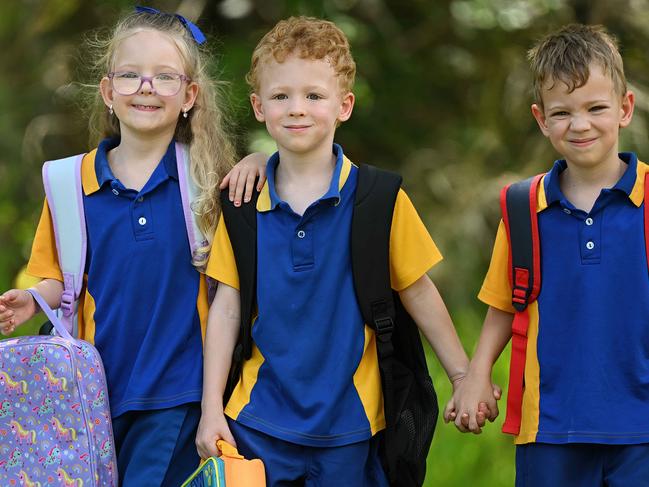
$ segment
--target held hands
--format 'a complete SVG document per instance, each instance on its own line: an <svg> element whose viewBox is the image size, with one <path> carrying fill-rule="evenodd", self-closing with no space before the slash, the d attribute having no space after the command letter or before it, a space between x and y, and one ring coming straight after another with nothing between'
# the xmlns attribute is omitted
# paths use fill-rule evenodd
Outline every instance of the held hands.
<svg viewBox="0 0 649 487"><path fill-rule="evenodd" d="M0 296L0 332L4 335L9 335L20 325L32 317L38 310L35 302L31 294L25 290L11 289Z"/></svg>
<svg viewBox="0 0 649 487"><path fill-rule="evenodd" d="M492 423L499 414L497 402L501 397L502 392L499 386L492 384L488 377L484 379L470 373L468 375L459 377L453 380L453 386L454 392L444 411L444 419L446 423L453 421L459 431L480 434L488 418Z"/></svg>
<svg viewBox="0 0 649 487"><path fill-rule="evenodd" d="M218 456L221 454L216 446L217 440L222 439L236 448L236 443L230 431L223 413L213 413L209 414L203 413L199 423L196 439L196 445L199 456L204 460L212 456Z"/></svg>
<svg viewBox="0 0 649 487"><path fill-rule="evenodd" d="M234 202L234 206L240 206L242 201L242 196L245 203L250 202L257 175L259 179L256 190L260 192L266 180L266 169L267 155L259 152L248 155L236 164L223 179L219 187L222 190L229 187L229 200Z"/></svg>

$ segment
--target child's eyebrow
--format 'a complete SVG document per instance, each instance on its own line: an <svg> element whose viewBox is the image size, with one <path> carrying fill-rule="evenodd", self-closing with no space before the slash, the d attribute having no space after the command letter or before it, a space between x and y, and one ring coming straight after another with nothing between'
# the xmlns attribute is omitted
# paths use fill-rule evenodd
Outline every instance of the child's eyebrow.
<svg viewBox="0 0 649 487"><path fill-rule="evenodd" d="M116 71L120 71L129 70L139 72L142 70L142 66L137 63L125 63L114 66ZM155 73L166 72L179 72L183 70L170 65L162 64L153 66L153 70Z"/></svg>

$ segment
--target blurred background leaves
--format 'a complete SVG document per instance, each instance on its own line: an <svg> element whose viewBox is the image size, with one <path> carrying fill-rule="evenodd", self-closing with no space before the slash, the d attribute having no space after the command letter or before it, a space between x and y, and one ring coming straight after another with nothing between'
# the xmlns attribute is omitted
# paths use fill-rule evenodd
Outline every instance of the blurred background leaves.
<svg viewBox="0 0 649 487"><path fill-rule="evenodd" d="M401 172L406 188L446 259L431 272L446 301L468 352L473 352L485 310L475 297L486 270L499 217L498 192L503 183L547 169L556 155L537 129L529 110L531 99L526 53L535 40L567 22L602 23L620 39L629 84L637 96L635 120L622 134L621 148L649 157L647 133L649 99L649 0L228 0L144 0L140 3L170 12L177 11L196 21L208 35L215 53L213 73L229 84L231 111L241 155L253 149L272 150L272 143L249 111L244 77L252 50L263 34L280 18L301 14L324 17L335 22L348 34L359 69L355 89L357 100L353 117L338 130L337 138L353 161L370 163ZM86 2L79 0L3 0L0 4L0 289L30 285L21 270L27 260L43 197L40 168L43 161L88 150L88 129L79 98L79 83L97 83L86 75L87 53L83 48L84 35L90 30L109 27L121 13L132 8L135 2L123 0ZM479 437L458 434L453 427L440 424L430 455L426 486L490 486L514 485L514 451L511 440L499 432L502 416ZM450 394L450 385L433 357L429 360L443 407ZM506 385L508 351L495 366L496 380ZM36 319L21 330L28 333L38 324Z"/></svg>

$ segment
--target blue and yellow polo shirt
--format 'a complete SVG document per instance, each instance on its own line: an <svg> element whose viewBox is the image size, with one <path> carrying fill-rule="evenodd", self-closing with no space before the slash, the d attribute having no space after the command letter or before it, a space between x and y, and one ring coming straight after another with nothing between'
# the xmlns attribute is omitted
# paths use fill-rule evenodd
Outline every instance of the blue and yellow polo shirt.
<svg viewBox="0 0 649 487"><path fill-rule="evenodd" d="M226 415L242 424L280 439L308 446L338 446L366 440L385 427L385 423L374 333L370 327L364 325L354 291L351 267L350 241L351 221L358 170L344 155L340 146L335 145L336 164L328 191L299 216L276 193L274 175L280 160L276 153L268 162L268 181L261 193L257 204L258 246L257 291L258 316L252 328L253 348L252 358L244 363L242 377L225 409ZM390 243L390 271L392 287L398 292L411 285L442 258L406 193L400 190L394 210ZM227 230L222 219L217 229L207 270L209 276L234 288L239 288L237 269Z"/></svg>
<svg viewBox="0 0 649 487"><path fill-rule="evenodd" d="M559 185L560 174L567 166L565 161L557 161L539 186L537 207L541 250L541 290L537 301L529 306L530 319L525 370L521 430L515 442L631 444L649 443L649 282L645 249L643 212L644 178L649 166L639 162L634 154L624 153L619 156L629 166L614 188L603 189L589 213L575 208L564 196ZM505 228L500 222L490 266L479 296L484 303L513 314L509 281L508 244Z"/></svg>
<svg viewBox="0 0 649 487"><path fill-rule="evenodd" d="M118 416L126 411L160 409L201 400L202 380L202 351L201 330L207 316L207 297L205 280L192 265L179 188L175 152L173 142L141 191L127 189L114 176L108 164L107 152L120 142L116 139L106 139L95 150L86 155L82 162L82 183L88 242L86 265L86 285L80 300L80 337L93 343L101 354L106 372L112 417ZM62 280L49 208L45 200L27 271L35 277Z"/></svg>

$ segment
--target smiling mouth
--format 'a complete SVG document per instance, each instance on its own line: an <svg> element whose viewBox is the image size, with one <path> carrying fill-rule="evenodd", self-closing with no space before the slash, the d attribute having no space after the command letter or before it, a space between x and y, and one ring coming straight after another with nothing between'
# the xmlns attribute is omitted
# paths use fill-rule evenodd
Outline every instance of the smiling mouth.
<svg viewBox="0 0 649 487"><path fill-rule="evenodd" d="M153 111L161 107L156 106L146 105L134 104L136 105L131 105L135 108L139 110Z"/></svg>
<svg viewBox="0 0 649 487"><path fill-rule="evenodd" d="M583 146L588 145L592 143L598 139L595 138L591 138L587 139L582 139L576 140L574 139L569 141L571 144L579 146Z"/></svg>

